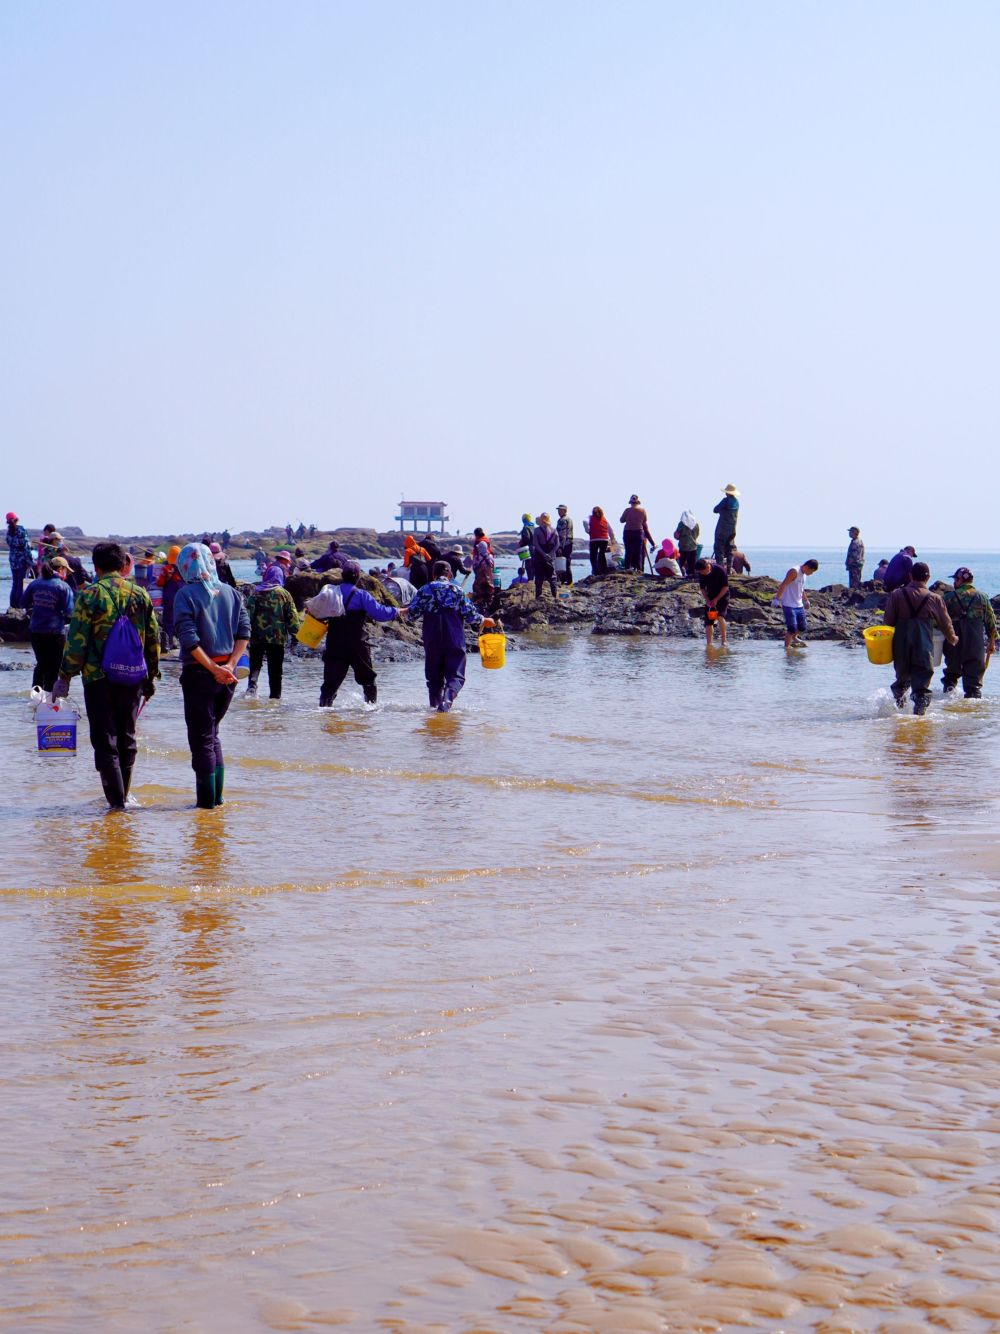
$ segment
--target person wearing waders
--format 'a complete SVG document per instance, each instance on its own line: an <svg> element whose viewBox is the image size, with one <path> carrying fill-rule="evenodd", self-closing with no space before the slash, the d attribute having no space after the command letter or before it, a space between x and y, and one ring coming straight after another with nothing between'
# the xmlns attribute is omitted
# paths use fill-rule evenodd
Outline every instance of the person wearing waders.
<svg viewBox="0 0 1000 1334"><path fill-rule="evenodd" d="M559 539L557 531L552 525L548 513L543 512L539 517L532 536L532 553L531 560L534 576L536 600L541 598L543 585L547 583L554 599L558 596L554 563L559 550Z"/></svg>
<svg viewBox="0 0 1000 1334"><path fill-rule="evenodd" d="M450 566L442 561L434 564L432 581L421 589L406 609L409 620L423 619L422 631L425 654L425 673L430 707L448 713L465 680L466 654L464 624L491 629L496 624L492 619L483 617L473 604L453 582Z"/></svg>
<svg viewBox="0 0 1000 1334"><path fill-rule="evenodd" d="M725 567L728 575L732 573L733 559L739 510L739 490L730 482L723 489L724 493L723 498L714 508L713 512L719 516L717 522L714 537L714 555L716 563Z"/></svg>
<svg viewBox="0 0 1000 1334"><path fill-rule="evenodd" d="M234 669L249 645L251 624L240 592L221 581L210 549L200 542L184 545L176 561L183 584L174 602L175 627L180 646L181 673L180 678L188 740L195 777L197 807L209 809L223 805L225 765L219 730L233 698L237 679Z"/></svg>
<svg viewBox="0 0 1000 1334"><path fill-rule="evenodd" d="M961 678L965 698L980 698L987 664L996 647L997 633L996 617L988 597L974 587L972 570L961 566L953 575L954 589L946 592L943 599L958 638L957 644L946 648L944 656L943 686L945 694L952 694Z"/></svg>
<svg viewBox="0 0 1000 1334"><path fill-rule="evenodd" d="M71 677L82 672L84 698L95 762L110 809L123 809L127 800L137 749L135 730L142 699L151 698L159 671L159 630L148 593L123 577L128 555L118 542L96 543L92 555L97 581L80 592L76 598L58 678L52 689L53 701L68 695ZM131 681L119 680L118 663L107 660L106 648L119 642L123 634L128 636L136 660L131 665Z"/></svg>
<svg viewBox="0 0 1000 1334"><path fill-rule="evenodd" d="M931 700L930 684L933 676L933 643L932 634L934 623L942 630L948 643L955 646L958 642L951 619L940 595L930 592L926 587L931 573L925 562L915 562L912 567L909 583L892 591L887 600L884 616L884 625L894 627L893 660L896 676L891 689L897 708L903 709L908 689L912 692L914 715L924 715Z"/></svg>
<svg viewBox="0 0 1000 1334"><path fill-rule="evenodd" d="M349 670L353 669L355 680L362 688L365 702L372 705L377 702L376 674L372 667L370 646L367 636L367 625L369 618L378 622L388 622L398 617L400 609L380 603L368 592L356 586L362 572L357 562L352 561L342 568L341 591L344 609L343 615L329 620L323 657L324 673L320 696L320 707L330 707Z"/></svg>

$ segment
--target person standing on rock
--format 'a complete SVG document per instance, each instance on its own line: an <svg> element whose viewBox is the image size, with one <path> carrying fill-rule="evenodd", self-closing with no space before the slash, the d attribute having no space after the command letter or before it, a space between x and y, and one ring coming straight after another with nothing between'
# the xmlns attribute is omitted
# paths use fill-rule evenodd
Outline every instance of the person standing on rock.
<svg viewBox="0 0 1000 1334"><path fill-rule="evenodd" d="M956 645L946 647L944 657L943 687L945 694L952 694L961 678L965 698L980 698L984 674L997 643L997 621L990 601L986 594L975 589L973 572L967 567L960 567L953 575L953 589L944 593L944 604L951 618L958 641Z"/></svg>
<svg viewBox="0 0 1000 1334"><path fill-rule="evenodd" d="M781 606L785 624L784 646L786 650L807 647L806 643L799 638L799 634L805 631L807 626L806 612L809 606L805 588L805 579L819 569L819 562L814 559L808 559L798 567L791 567L778 587L773 604Z"/></svg>
<svg viewBox="0 0 1000 1334"><path fill-rule="evenodd" d="M718 515L714 539L714 556L717 563L726 567L727 573L732 573L732 559L735 546L736 533L739 511L739 490L730 482L723 489L723 498L714 508L713 512Z"/></svg>
<svg viewBox="0 0 1000 1334"><path fill-rule="evenodd" d="M556 529L552 526L550 516L546 511L539 515L532 537L532 563L534 574L536 599L541 598L543 584L548 583L554 598L558 596L555 574L555 559L559 549L559 538Z"/></svg>
<svg viewBox="0 0 1000 1334"><path fill-rule="evenodd" d="M196 806L207 810L224 804L225 763L219 730L232 701L237 680L234 669L247 648L252 631L241 593L220 581L210 549L202 543L189 543L182 548L176 562L183 583L174 600L174 614L182 667L180 677L188 742L195 776Z"/></svg>
<svg viewBox="0 0 1000 1334"><path fill-rule="evenodd" d="M589 555L592 575L606 575L608 571L607 556L611 533L611 529L601 506L594 506L589 517L584 519L584 526L589 538Z"/></svg>
<svg viewBox="0 0 1000 1334"><path fill-rule="evenodd" d="M6 540L8 550L11 579L10 608L15 609L22 607L24 583L33 562L33 555L26 529L20 522L16 512L11 511L6 514L7 525Z"/></svg>
<svg viewBox="0 0 1000 1334"><path fill-rule="evenodd" d="M313 561L311 567L314 571L322 573L335 568L343 568L350 558L340 553L338 541L331 540L326 551Z"/></svg>
<svg viewBox="0 0 1000 1334"><path fill-rule="evenodd" d="M558 556L566 560L566 569L559 574L559 582L565 584L572 585L573 581L572 572L572 559L574 543L574 524L572 519L568 514L568 507L564 504L560 504L557 508L557 517L556 529L559 540Z"/></svg>
<svg viewBox="0 0 1000 1334"><path fill-rule="evenodd" d="M361 686L366 704L375 704L377 700L376 674L372 665L370 644L367 637L368 620L385 623L399 617L399 608L380 603L367 591L357 586L362 570L353 560L343 569L341 588L344 610L343 615L329 620L323 657L324 673L320 696L320 707L330 707L349 670L353 670L355 681Z"/></svg>
<svg viewBox="0 0 1000 1334"><path fill-rule="evenodd" d="M673 536L678 545L679 551L678 560L683 574L689 577L695 576L700 533L700 526L691 510L686 509L681 515Z"/></svg>
<svg viewBox="0 0 1000 1334"><path fill-rule="evenodd" d="M522 515L522 527L519 534L518 556L524 567L525 573L530 581L534 573L532 552L535 524L531 514L525 511Z"/></svg>
<svg viewBox="0 0 1000 1334"><path fill-rule="evenodd" d="M406 616L412 621L423 618L422 634L425 654L425 678L428 690L430 707L448 713L465 680L466 654L464 624L491 629L495 623L491 618L485 618L453 582L451 568L445 561L435 563L432 581L423 587L406 609Z"/></svg>
<svg viewBox="0 0 1000 1334"><path fill-rule="evenodd" d="M892 593L895 589L904 587L909 583L912 571L917 554L913 545L903 547L890 561L882 577L883 585L887 593Z"/></svg>
<svg viewBox="0 0 1000 1334"><path fill-rule="evenodd" d="M99 542L91 552L97 580L77 595L58 678L52 689L53 700L68 696L71 678L82 672L84 698L95 762L110 809L123 809L128 796L137 749L135 729L142 698L151 698L159 671L159 645L157 621L147 592L125 579L127 553L118 542ZM128 667L138 680L111 679L119 675L117 656L104 654L121 619L128 622L125 647L142 656L142 662L129 661Z"/></svg>
<svg viewBox="0 0 1000 1334"><path fill-rule="evenodd" d="M217 571L220 581L236 589L237 583L234 573L221 545L217 541L209 544L209 549L215 561Z"/></svg>
<svg viewBox="0 0 1000 1334"><path fill-rule="evenodd" d="M882 584L888 568L889 562L884 558L880 560L872 575L873 582Z"/></svg>
<svg viewBox="0 0 1000 1334"><path fill-rule="evenodd" d="M623 539L625 554L625 570L643 571L645 562L645 549L647 542L650 547L655 548L655 542L649 530L647 512L642 506L637 494L633 493L630 497L629 505L621 515L620 521L623 525Z"/></svg>
<svg viewBox="0 0 1000 1334"><path fill-rule="evenodd" d="M725 567L706 558L699 558L695 567L705 604L704 614L707 646L712 647L715 627L719 630L720 646L725 647L727 643L727 623L726 618L729 607L730 593L729 578Z"/></svg>
<svg viewBox="0 0 1000 1334"><path fill-rule="evenodd" d="M848 576L848 585L850 589L859 589L862 581L863 569L865 558L865 547L860 535L860 531L855 525L848 530L850 540L846 556L845 565Z"/></svg>
<svg viewBox="0 0 1000 1334"><path fill-rule="evenodd" d="M908 689L912 692L914 715L924 715L931 700L930 686L933 675L933 627L935 623L943 631L947 643L953 647L960 643L942 597L928 590L930 571L926 563L917 561L912 566L910 582L890 592L886 605L883 624L894 628L893 643L893 660L896 676L891 689L897 708L903 709Z"/></svg>

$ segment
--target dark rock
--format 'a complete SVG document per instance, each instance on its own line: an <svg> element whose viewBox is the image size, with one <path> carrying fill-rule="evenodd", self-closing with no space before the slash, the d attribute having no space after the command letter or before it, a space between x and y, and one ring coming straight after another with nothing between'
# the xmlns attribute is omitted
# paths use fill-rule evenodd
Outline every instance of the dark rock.
<svg viewBox="0 0 1000 1334"><path fill-rule="evenodd" d="M29 622L30 618L28 613L21 609L11 608L0 615L0 637L4 641L10 643L30 643Z"/></svg>

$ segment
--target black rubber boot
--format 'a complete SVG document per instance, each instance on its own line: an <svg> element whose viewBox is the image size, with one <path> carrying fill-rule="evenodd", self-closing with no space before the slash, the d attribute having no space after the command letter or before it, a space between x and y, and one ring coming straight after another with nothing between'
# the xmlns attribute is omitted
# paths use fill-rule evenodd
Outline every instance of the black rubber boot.
<svg viewBox="0 0 1000 1334"><path fill-rule="evenodd" d="M377 686L373 684L363 687L363 692L365 703L373 704L377 702Z"/></svg>
<svg viewBox="0 0 1000 1334"><path fill-rule="evenodd" d="M123 809L125 804L125 791L122 780L122 776L117 768L110 765L100 771L102 785L106 799L110 808L115 809Z"/></svg>
<svg viewBox="0 0 1000 1334"><path fill-rule="evenodd" d="M225 771L225 765L220 765L216 767L213 775L214 785L215 805L220 806L224 805L223 794Z"/></svg>
<svg viewBox="0 0 1000 1334"><path fill-rule="evenodd" d="M215 776L214 772L206 775L196 775L196 807L206 809L211 809L215 807Z"/></svg>

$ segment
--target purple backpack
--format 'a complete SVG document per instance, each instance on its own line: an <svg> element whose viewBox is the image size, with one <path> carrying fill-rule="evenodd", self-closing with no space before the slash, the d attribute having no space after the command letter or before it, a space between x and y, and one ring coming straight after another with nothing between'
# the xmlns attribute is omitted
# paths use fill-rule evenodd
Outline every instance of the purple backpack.
<svg viewBox="0 0 1000 1334"><path fill-rule="evenodd" d="M137 685L146 679L148 672L141 641L137 631L128 614L132 599L130 595L125 607L119 610L119 614L113 625L106 641L102 656L101 666L105 676L112 682L125 685Z"/></svg>

